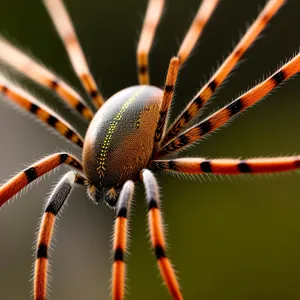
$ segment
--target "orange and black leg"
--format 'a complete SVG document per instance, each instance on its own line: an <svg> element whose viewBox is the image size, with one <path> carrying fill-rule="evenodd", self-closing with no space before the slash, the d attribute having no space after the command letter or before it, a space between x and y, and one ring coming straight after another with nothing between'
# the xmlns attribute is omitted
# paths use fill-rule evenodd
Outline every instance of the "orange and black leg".
<svg viewBox="0 0 300 300"><path fill-rule="evenodd" d="M182 64L185 62L195 46L202 33L205 26L210 18L220 0L203 0L189 29L181 45L177 55L180 59L180 63Z"/></svg>
<svg viewBox="0 0 300 300"><path fill-rule="evenodd" d="M127 240L128 216L130 207L130 203L133 197L134 185L132 181L127 181L124 185L122 189L118 200L116 213L117 217L115 222L114 231L114 237L113 248L114 258L112 273L112 300L120 300L124 299L125 287L125 258L126 254Z"/></svg>
<svg viewBox="0 0 300 300"><path fill-rule="evenodd" d="M269 0L265 7L257 18L231 53L222 64L216 72L211 78L190 102L180 115L176 119L174 123L169 127L164 138L163 139L161 144L164 145L174 138L197 114L204 105L212 96L216 90L224 81L228 75L236 65L246 51L251 45L257 37L267 25L275 14L286 1L287 0Z"/></svg>
<svg viewBox="0 0 300 300"><path fill-rule="evenodd" d="M204 0L201 4L192 24L189 29L179 50L177 56L172 58L170 62L165 83L164 90L161 107L160 108L160 118L159 118L155 135L155 149L158 149L160 147L160 143L163 138L165 134L167 123L174 92L174 90L180 66L184 63L190 54L201 34L206 24L214 10L219 1L220 0Z"/></svg>
<svg viewBox="0 0 300 300"><path fill-rule="evenodd" d="M6 40L0 36L0 59L17 70L30 78L41 85L48 88L58 95L66 103L74 110L86 119L91 120L94 114L81 97L74 89L64 82L64 81L41 64L37 62L31 57L12 45Z"/></svg>
<svg viewBox="0 0 300 300"><path fill-rule="evenodd" d="M207 134L217 129L225 124L249 107L255 104L266 96L283 82L300 72L300 52L295 57L285 64L272 75L262 82L254 87L244 94L236 99L201 122L193 126L181 134L166 145L160 150L153 154L155 159L167 154L176 152L183 149L200 140Z"/></svg>
<svg viewBox="0 0 300 300"><path fill-rule="evenodd" d="M153 41L155 33L163 11L165 0L149 0L146 14L138 45L137 52L137 59L138 73L139 83L145 85L150 85L149 74L149 66L148 68L149 60L149 55Z"/></svg>
<svg viewBox="0 0 300 300"><path fill-rule="evenodd" d="M161 275L173 299L179 300L183 299L178 282L176 277L175 272L170 261L167 257L166 252L166 245L165 241L163 223L162 216L160 210L160 205L158 185L156 180L154 176L151 171L146 169L147 170L143 170L141 175L145 186L146 192L146 197L148 208L148 220L151 242L153 248L156 256L160 272Z"/></svg>
<svg viewBox="0 0 300 300"><path fill-rule="evenodd" d="M83 139L77 131L69 124L65 120L60 117L53 111L47 107L27 92L18 87L13 85L5 78L0 76L0 96L2 95L15 104L20 107L24 109L28 112L32 114L39 119L39 120L52 128L65 138L81 148L83 147Z"/></svg>
<svg viewBox="0 0 300 300"><path fill-rule="evenodd" d="M50 246L53 234L53 230L55 225L56 218L67 199L74 185L78 180L80 182L84 179L79 175L71 171L70 171L62 177L52 192L45 208L44 214L41 221L40 228L38 236L35 266L34 277L34 300L46 300L47 295L48 263Z"/></svg>
<svg viewBox="0 0 300 300"><path fill-rule="evenodd" d="M57 153L46 157L40 160L24 170L9 180L3 185L0 188L0 207L20 191L32 182L40 177L56 168L62 164L66 164L82 172L82 166L80 162L76 158L71 155L67 153Z"/></svg>
<svg viewBox="0 0 300 300"><path fill-rule="evenodd" d="M50 15L58 33L60 36L64 44L74 69L77 75L80 79L85 89L90 97L91 97L96 108L100 108L104 104L104 99L99 91L95 81L92 76L87 63L79 42L74 28L62 0L43 0L46 7Z"/></svg>
<svg viewBox="0 0 300 300"><path fill-rule="evenodd" d="M173 97L176 81L180 65L180 58L178 57L173 57L170 62L166 79L163 94L160 110L160 113L155 134L155 149L159 149L160 147L160 142L164 134L166 128L169 112Z"/></svg>
<svg viewBox="0 0 300 300"><path fill-rule="evenodd" d="M289 172L300 168L300 156L289 156L285 157L261 158L253 158L241 160L239 159L216 159L194 158L184 158L165 160L155 160L151 162L151 166L155 169L187 174L206 174L227 175L250 174L275 173L278 172Z"/></svg>

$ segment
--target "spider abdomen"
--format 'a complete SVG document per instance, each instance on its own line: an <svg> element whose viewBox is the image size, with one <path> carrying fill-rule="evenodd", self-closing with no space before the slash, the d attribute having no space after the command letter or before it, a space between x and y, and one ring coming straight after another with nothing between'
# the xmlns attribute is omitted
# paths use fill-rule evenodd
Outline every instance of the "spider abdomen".
<svg viewBox="0 0 300 300"><path fill-rule="evenodd" d="M159 116L159 110L162 97L163 91L157 87L144 85L145 86L135 86L127 88L113 95L99 110L90 124L85 139L83 151L83 164L85 173L89 183L97 188L118 188L128 180L136 180L141 170L147 166L153 150L154 142L154 136Z"/></svg>

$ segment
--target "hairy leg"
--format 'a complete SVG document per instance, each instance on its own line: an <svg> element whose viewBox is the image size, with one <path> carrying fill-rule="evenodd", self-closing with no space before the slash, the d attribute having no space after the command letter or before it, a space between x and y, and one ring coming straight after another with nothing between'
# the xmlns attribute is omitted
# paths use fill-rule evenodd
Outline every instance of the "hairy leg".
<svg viewBox="0 0 300 300"><path fill-rule="evenodd" d="M94 115L92 111L77 92L60 78L49 70L44 66L40 63L36 62L33 58L23 52L12 45L6 40L0 36L0 59L17 70L30 78L34 81L47 88L51 90L56 94L66 103L74 110L86 119L91 120Z"/></svg>
<svg viewBox="0 0 300 300"><path fill-rule="evenodd" d="M103 97L99 91L95 81L90 71L83 52L77 37L76 33L66 9L62 1L63 0L43 0L44 3L60 36L62 41L64 44L68 54L71 62L76 73L83 85L89 96L91 97L96 108L99 108L103 105L104 101Z"/></svg>
<svg viewBox="0 0 300 300"><path fill-rule="evenodd" d="M133 197L134 185L132 181L127 181L124 185L122 189L118 200L116 213L117 217L115 222L114 233L114 240L113 244L114 258L112 273L112 300L119 300L124 299L125 281L125 259L127 243L128 219L128 215L130 207L130 203Z"/></svg>
<svg viewBox="0 0 300 300"><path fill-rule="evenodd" d="M179 300L183 300L178 282L176 277L175 272L170 261L167 257L166 252L166 247L164 234L163 229L163 223L162 216L160 210L158 185L156 180L152 172L146 169L141 174L145 186L146 192L146 197L148 208L148 218L151 243L154 250L161 275L170 293L174 299Z"/></svg>
<svg viewBox="0 0 300 300"><path fill-rule="evenodd" d="M65 138L81 148L83 147L83 139L77 131L68 123L64 119L59 116L53 111L31 95L27 92L18 87L13 85L6 79L0 75L0 95L3 95L4 97L33 115L39 119L43 123L49 126Z"/></svg>
<svg viewBox="0 0 300 300"><path fill-rule="evenodd" d="M41 221L39 233L38 235L36 256L34 278L34 300L46 300L47 288L49 251L54 229L56 218L68 197L71 191L74 184L77 180L81 181L82 177L72 171L70 171L62 177L52 192L46 205L43 216Z"/></svg>
<svg viewBox="0 0 300 300"><path fill-rule="evenodd" d="M233 101L223 108L217 111L203 121L193 126L168 143L160 150L153 154L155 159L164 155L176 152L189 146L203 138L204 136L221 127L249 107L251 107L266 96L280 84L300 72L300 52L296 56L280 68L272 75L265 80L248 91Z"/></svg>
<svg viewBox="0 0 300 300"><path fill-rule="evenodd" d="M176 119L173 124L169 127L165 136L162 141L162 145L166 144L176 136L198 113L204 105L212 96L216 90L224 81L228 75L254 41L267 25L275 14L286 1L287 0L269 0L265 7L257 18L231 53L222 64L211 78L188 104L180 115Z"/></svg>
<svg viewBox="0 0 300 300"><path fill-rule="evenodd" d="M62 164L66 164L82 172L82 166L80 162L76 158L71 155L67 153L57 153L48 156L38 161L16 175L0 187L0 207L15 195L29 184L45 174L51 171L56 168Z"/></svg>

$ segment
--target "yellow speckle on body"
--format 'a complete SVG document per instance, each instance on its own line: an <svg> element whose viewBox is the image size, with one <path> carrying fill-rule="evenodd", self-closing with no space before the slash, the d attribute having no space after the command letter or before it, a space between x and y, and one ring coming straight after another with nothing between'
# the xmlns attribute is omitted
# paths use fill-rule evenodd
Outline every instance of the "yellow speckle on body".
<svg viewBox="0 0 300 300"><path fill-rule="evenodd" d="M120 110L115 116L111 122L108 129L106 136L105 136L103 144L101 146L99 162L99 166L97 169L98 173L101 179L104 175L104 171L106 170L105 166L106 162L106 158L110 143L111 143L112 137L115 130L118 124L118 123L122 118L125 111L126 111L130 104L134 102L141 93L145 87L146 86L142 86L139 90L132 95L123 105Z"/></svg>

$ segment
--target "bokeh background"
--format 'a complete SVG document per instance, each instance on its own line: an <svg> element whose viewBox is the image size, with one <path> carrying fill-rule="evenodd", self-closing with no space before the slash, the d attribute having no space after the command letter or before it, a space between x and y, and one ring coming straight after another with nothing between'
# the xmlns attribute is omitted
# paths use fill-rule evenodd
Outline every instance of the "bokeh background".
<svg viewBox="0 0 300 300"><path fill-rule="evenodd" d="M177 269L185 299L300 299L300 176L295 171L293 174L267 177L208 178L191 180L173 177L158 176L161 187L165 221L168 227L169 254ZM73 192L56 233L55 251L51 255L52 267L51 300L110 299L111 229L115 214L104 205L94 206L81 187ZM93 73L105 96L110 96L121 89L136 83L135 51L147 1L93 0L65 0ZM300 154L299 130L300 126L300 78L295 78L258 105L245 113L231 124L190 150L185 155L212 157L242 157L287 155ZM66 170L64 166L60 170L46 177L11 205L6 206L0 213L0 299L10 300L30 298L35 232L46 196L53 185ZM223 0L215 12L193 54L181 72L172 116L182 109L227 54L266 1L262 0L249 1ZM290 0L274 19L263 35L245 55L245 59L206 110L206 114L220 107L272 71L299 49L299 19L300 1ZM0 32L32 53L81 91L81 87L71 68L66 54L41 1L1 0ZM48 131L33 120L0 102L0 182L3 182L22 168L47 154L62 150L67 150L80 157L79 150ZM130 254L128 258L128 299L170 299L160 279L146 234L146 211L143 188L138 186L132 218ZM174 55L199 5L199 0L169 0L157 34L151 57L151 80L154 85L162 86L170 57ZM73 124L83 133L87 125L69 111L58 99L19 75L12 73L15 77Z"/></svg>

